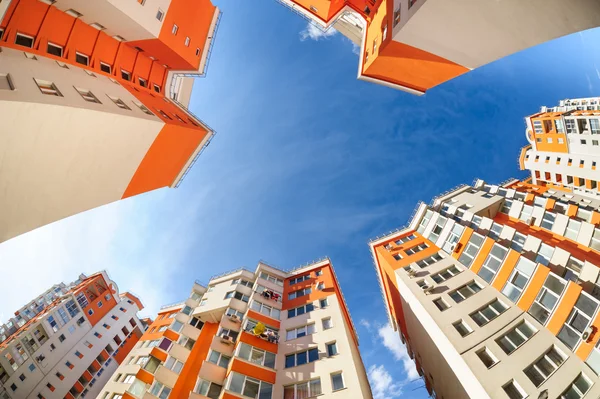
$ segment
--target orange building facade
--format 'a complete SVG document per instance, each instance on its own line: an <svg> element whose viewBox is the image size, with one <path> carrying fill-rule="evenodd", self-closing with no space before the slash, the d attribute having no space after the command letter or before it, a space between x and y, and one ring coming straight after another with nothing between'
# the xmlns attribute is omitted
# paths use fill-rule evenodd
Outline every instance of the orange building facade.
<svg viewBox="0 0 600 399"><path fill-rule="evenodd" d="M514 180L496 186L477 179L473 186L461 186L437 197L429 205L419 204L408 226L371 242L370 246L392 326L398 331L429 392L437 397L466 398L600 398L600 282L600 202L586 196L554 190L548 187Z"/></svg>
<svg viewBox="0 0 600 399"><path fill-rule="evenodd" d="M529 144L521 150L519 161L521 170L529 170L531 174L531 181L535 184L543 186L549 189L588 197L592 200L600 199L600 171L597 167L600 160L600 98L596 97L561 100L556 107L542 107L539 113L530 116L525 119L527 127L526 134Z"/></svg>
<svg viewBox="0 0 600 399"><path fill-rule="evenodd" d="M87 277L83 275L76 281L68 285L62 284L54 286L17 311L14 317L0 327L0 397L4 399L74 398L95 397L143 334L148 325L138 319L137 314L143 307L139 299L129 292L119 293L117 286L103 271Z"/></svg>
<svg viewBox="0 0 600 399"><path fill-rule="evenodd" d="M357 78L420 95L431 88L478 67L527 48L568 34L600 26L600 4L593 0L584 0L566 3L560 0L502 1L464 1L452 2L443 0L277 0L309 20L321 30L336 29L361 48ZM551 25L546 21L562 21Z"/></svg>
<svg viewBox="0 0 600 399"><path fill-rule="evenodd" d="M220 14L209 0L195 1L192 8L189 0L129 0L117 2L110 0L7 0L0 4L0 101L5 118L0 136L1 182L0 206L5 210L0 217L0 242L38 227L94 207L163 187L177 187L215 132L187 109L194 79L205 74Z"/></svg>
<svg viewBox="0 0 600 399"><path fill-rule="evenodd" d="M328 259L287 272L260 262L255 271L241 269L212 278L206 286L195 283L190 295L184 302L163 307L155 320L97 398L104 399L131 398L189 398L193 399L274 398L296 399L316 396L328 398L372 398L366 374L358 349L358 339L332 266Z"/></svg>

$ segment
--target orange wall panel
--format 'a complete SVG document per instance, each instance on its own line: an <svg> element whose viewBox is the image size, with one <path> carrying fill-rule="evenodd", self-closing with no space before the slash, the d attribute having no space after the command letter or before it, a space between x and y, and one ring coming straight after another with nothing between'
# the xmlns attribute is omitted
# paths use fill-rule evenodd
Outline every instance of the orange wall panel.
<svg viewBox="0 0 600 399"><path fill-rule="evenodd" d="M537 296L543 285L551 269L543 265L539 264L536 270L533 275L529 284L519 300L516 305L524 311L528 311Z"/></svg>
<svg viewBox="0 0 600 399"><path fill-rule="evenodd" d="M112 71L111 75L116 76L116 70L114 67L117 53L121 44L120 42L114 39L102 31L98 36L97 42L94 51L92 63L92 67L97 71L100 71L100 62L103 62L111 66Z"/></svg>
<svg viewBox="0 0 600 399"><path fill-rule="evenodd" d="M5 32L7 42L14 43L17 32L31 36L37 36L42 23L50 6L47 4L34 0L20 0L16 5Z"/></svg>
<svg viewBox="0 0 600 399"><path fill-rule="evenodd" d="M99 35L100 31L93 28L79 19L76 19L65 50L65 56L70 62L75 63L76 56L76 52L79 52L90 57L90 63L96 41Z"/></svg>
<svg viewBox="0 0 600 399"><path fill-rule="evenodd" d="M595 332L589 342L582 341L580 345L575 352L578 357L583 361L585 361L600 338L600 312L592 322L591 326L595 327Z"/></svg>
<svg viewBox="0 0 600 399"><path fill-rule="evenodd" d="M189 396L189 392L193 390L196 383L199 372L204 360L207 356L212 342L212 338L217 332L219 327L219 323L207 323L204 324L199 337L192 349L188 358L184 365L184 366L179 375L179 377L170 395L172 398L185 398Z"/></svg>
<svg viewBox="0 0 600 399"><path fill-rule="evenodd" d="M160 188L169 186L173 183L192 155L206 136L206 131L178 126L174 125L166 124L162 129L142 161L124 193L122 198L126 198L150 191Z"/></svg>
<svg viewBox="0 0 600 399"><path fill-rule="evenodd" d="M152 384L154 380L154 375L151 373L143 369L140 369L136 374L136 378L142 381L147 384Z"/></svg>
<svg viewBox="0 0 600 399"><path fill-rule="evenodd" d="M148 80L150 76L150 72L153 61L142 53L141 52L138 56L133 73L133 74L136 79L135 83L137 84L138 82L137 78L142 78Z"/></svg>
<svg viewBox="0 0 600 399"><path fill-rule="evenodd" d="M472 235L474 230L473 229L469 227L465 227L464 231L459 240L457 244L457 247L460 243L460 250L456 251L451 254L455 259L458 259L464 250Z"/></svg>
<svg viewBox="0 0 600 399"><path fill-rule="evenodd" d="M114 356L114 358L118 364L122 364L127 356L137 343L139 341L139 337L135 334L132 334L123 342L118 351Z"/></svg>
<svg viewBox="0 0 600 399"><path fill-rule="evenodd" d="M496 290L500 291L504 286L517 263L520 256L519 253L511 249L509 249L507 256L503 263L498 271L496 276L492 283L492 285Z"/></svg>
<svg viewBox="0 0 600 399"><path fill-rule="evenodd" d="M50 7L43 24L38 35L40 42L39 48L42 52L46 52L47 48L47 41L64 47L67 43L70 34L75 22L75 19L54 7Z"/></svg>
<svg viewBox="0 0 600 399"><path fill-rule="evenodd" d="M495 242L492 238L486 237L477 255L474 259L470 267L471 270L476 274L478 273L490 252Z"/></svg>
<svg viewBox="0 0 600 399"><path fill-rule="evenodd" d="M155 347L151 349L150 355L155 357L163 362L164 362L167 360L168 354L164 351L157 347Z"/></svg>
<svg viewBox="0 0 600 399"><path fill-rule="evenodd" d="M583 288L570 280L560 302L547 324L547 329L555 335L557 335L567 319L575 304Z"/></svg>
<svg viewBox="0 0 600 399"><path fill-rule="evenodd" d="M114 67L116 76L121 77L121 69L126 71L132 73L136 62L138 51L128 45L120 45L117 54L115 65Z"/></svg>
<svg viewBox="0 0 600 399"><path fill-rule="evenodd" d="M276 380L276 373L273 371L267 370L256 365L248 363L244 361L234 357L232 360L231 371L235 372L251 377L274 384Z"/></svg>

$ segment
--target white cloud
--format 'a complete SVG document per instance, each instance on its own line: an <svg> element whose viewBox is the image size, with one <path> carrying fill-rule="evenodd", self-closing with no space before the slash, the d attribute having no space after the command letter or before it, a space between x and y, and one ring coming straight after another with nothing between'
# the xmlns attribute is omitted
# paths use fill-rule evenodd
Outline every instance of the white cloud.
<svg viewBox="0 0 600 399"><path fill-rule="evenodd" d="M374 399L389 399L399 397L402 392L403 383L399 382L395 382L390 374L386 369L384 365L372 365L368 370L368 378L370 382Z"/></svg>
<svg viewBox="0 0 600 399"><path fill-rule="evenodd" d="M330 28L324 31L318 28L317 26L310 22L308 22L307 26L300 33L300 40L303 41L310 39L315 41L319 41L319 40L328 38L335 35L337 32L334 28Z"/></svg>
<svg viewBox="0 0 600 399"><path fill-rule="evenodd" d="M360 46L352 42L352 53L357 54L355 55L360 55Z"/></svg>
<svg viewBox="0 0 600 399"><path fill-rule="evenodd" d="M395 360L402 362L404 370L407 376L406 380L408 381L420 378L415 367L415 364L408 354L406 348L401 341L398 333L394 331L389 324L378 329L378 334L382 341L383 345L392 353Z"/></svg>

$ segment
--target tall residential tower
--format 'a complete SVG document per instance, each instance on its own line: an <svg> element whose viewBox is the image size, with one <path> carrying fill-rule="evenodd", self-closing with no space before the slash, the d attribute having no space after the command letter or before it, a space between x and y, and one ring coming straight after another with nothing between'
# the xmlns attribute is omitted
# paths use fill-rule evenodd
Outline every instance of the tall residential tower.
<svg viewBox="0 0 600 399"><path fill-rule="evenodd" d="M109 279L104 271L87 277L83 275L74 283L56 285L31 301L16 312L14 317L0 327L0 399L72 399L96 396L145 331L147 325L138 319L137 312L143 308L139 299L131 293L120 293L115 283Z"/></svg>
<svg viewBox="0 0 600 399"><path fill-rule="evenodd" d="M447 398L600 398L600 273L600 201L576 194L570 194L516 180L497 186L478 180L473 187L464 186L438 196L430 205L420 204L407 227L374 240L370 244L392 326L397 329L430 393Z"/></svg>
<svg viewBox="0 0 600 399"><path fill-rule="evenodd" d="M429 89L473 69L532 46L572 33L600 26L600 3L595 0L578 0L566 2L562 0L505 0L499 1L471 0L277 0L308 19L318 27L325 30L334 27L360 47L358 78L420 95Z"/></svg>
<svg viewBox="0 0 600 399"><path fill-rule="evenodd" d="M220 13L208 0L2 0L0 4L0 110L3 116L0 134L0 242L54 221L111 202L163 187L177 187L211 137L214 131L187 109L194 77L204 75Z"/></svg>
<svg viewBox="0 0 600 399"><path fill-rule="evenodd" d="M197 399L274 398L297 399L317 396L325 398L372 398L365 370L358 349L358 339L331 263L327 259L287 272L261 262L254 271L239 269L211 279L206 287L198 283L194 284L190 295L184 302L163 307L157 318L99 395L97 399L147 399L184 398Z"/></svg>

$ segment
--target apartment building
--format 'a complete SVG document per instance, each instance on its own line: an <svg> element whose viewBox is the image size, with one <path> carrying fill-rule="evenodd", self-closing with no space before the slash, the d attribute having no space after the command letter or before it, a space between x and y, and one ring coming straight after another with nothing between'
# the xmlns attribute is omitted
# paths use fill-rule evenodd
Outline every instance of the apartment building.
<svg viewBox="0 0 600 399"><path fill-rule="evenodd" d="M188 109L194 78L205 74L220 13L208 0L3 0L0 4L0 108L4 117L0 134L0 188L0 242L49 223L98 206L160 188L178 186L215 132Z"/></svg>
<svg viewBox="0 0 600 399"><path fill-rule="evenodd" d="M430 394L438 398L600 398L600 333L600 288L599 284L600 248L600 201L516 180L495 186L478 179L472 187L463 186L440 195L430 204L419 203L408 226L371 241L370 245L391 324L398 331Z"/></svg>
<svg viewBox="0 0 600 399"><path fill-rule="evenodd" d="M212 278L206 286L196 282L189 296L184 302L163 307L154 322L99 395L99 399L164 398L217 399L253 398L268 399L274 398L297 399L316 396L327 398L372 398L365 370L358 349L358 338L330 261L326 259L286 272L262 262L253 271L240 269Z"/></svg>
<svg viewBox="0 0 600 399"><path fill-rule="evenodd" d="M533 184L542 185L554 190L587 196L591 198L600 199L600 177L597 166L600 161L600 97L569 99L560 101L558 106L550 107L542 107L539 113L529 116L525 119L526 125L526 136L529 144L522 149L519 160L521 170L529 170Z"/></svg>
<svg viewBox="0 0 600 399"><path fill-rule="evenodd" d="M594 0L580 0L568 2L560 0L508 0L496 1L462 0L454 1L440 0L278 0L322 29L336 29L361 47L357 78L416 94L421 96L429 89L471 70L532 46L572 33L600 26L600 4Z"/></svg>
<svg viewBox="0 0 600 399"><path fill-rule="evenodd" d="M77 281L67 285L63 284L54 286L17 311L14 317L0 327L0 399L57 399L94 398L137 342L148 326L138 319L137 312L143 308L139 298L128 292L120 293L116 284L103 271L88 277L82 274Z"/></svg>

